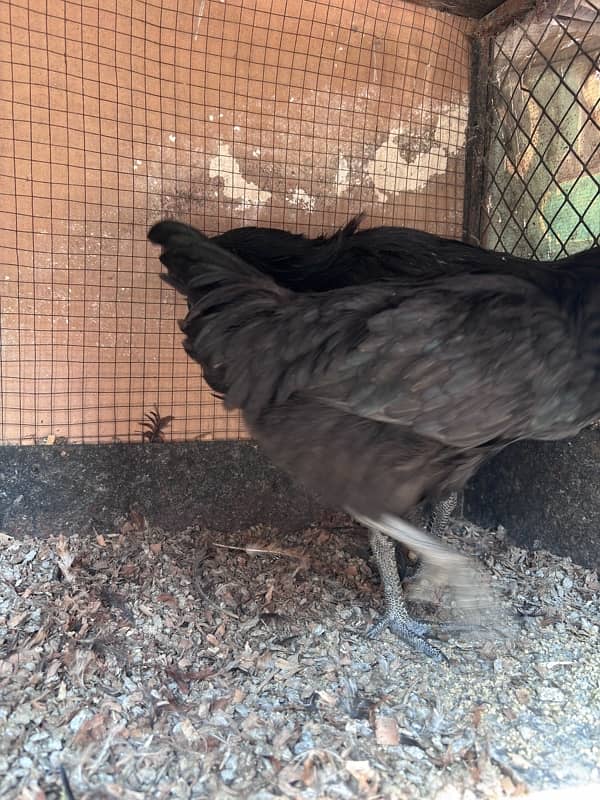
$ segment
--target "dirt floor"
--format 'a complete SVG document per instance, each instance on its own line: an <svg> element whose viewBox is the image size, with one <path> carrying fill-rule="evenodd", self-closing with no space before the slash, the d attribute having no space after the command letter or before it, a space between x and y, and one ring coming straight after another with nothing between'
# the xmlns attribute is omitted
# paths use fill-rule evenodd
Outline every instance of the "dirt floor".
<svg viewBox="0 0 600 800"><path fill-rule="evenodd" d="M135 513L116 531L98 531L95 537L14 540L4 534L0 538L0 797L27 800L50 798L322 798L416 798L444 800L509 797L561 786L579 786L573 798L597 797L600 776L600 676L598 575L541 550L528 552L509 545L504 531L486 532L458 522L447 536L456 547L477 557L502 601L515 613L516 630L510 638L485 638L466 633L439 643L450 661L439 665L409 650L388 633L373 642L363 635L381 606L380 588L369 559L366 537L344 519L291 536L258 528L226 537L206 531L169 532L150 527Z"/></svg>

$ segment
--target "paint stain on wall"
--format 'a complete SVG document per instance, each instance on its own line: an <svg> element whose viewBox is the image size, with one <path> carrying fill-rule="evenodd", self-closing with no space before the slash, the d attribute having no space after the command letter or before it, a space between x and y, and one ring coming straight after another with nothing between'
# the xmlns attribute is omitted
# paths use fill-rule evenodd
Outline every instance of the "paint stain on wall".
<svg viewBox="0 0 600 800"><path fill-rule="evenodd" d="M388 194L404 192L417 192L423 190L430 179L447 171L449 158L455 156L465 145L466 130L468 115L468 98L465 94L457 103L444 105L432 113L419 107L407 122L403 121L391 129L387 138L376 150L374 158L367 164L367 174L375 187L377 199L384 202Z"/></svg>
<svg viewBox="0 0 600 800"><path fill-rule="evenodd" d="M238 161L234 158L229 144L220 141L217 155L210 159L208 167L208 172L211 179L219 178L223 181L222 190L224 198L234 203L239 203L245 207L262 204L271 200L271 192L260 189L258 185L245 179L242 174Z"/></svg>

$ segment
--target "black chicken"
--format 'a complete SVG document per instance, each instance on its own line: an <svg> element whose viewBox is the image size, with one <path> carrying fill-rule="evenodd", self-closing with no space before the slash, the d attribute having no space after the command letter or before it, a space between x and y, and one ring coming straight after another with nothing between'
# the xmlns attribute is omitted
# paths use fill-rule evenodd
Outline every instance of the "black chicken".
<svg viewBox="0 0 600 800"><path fill-rule="evenodd" d="M211 241L223 248L238 255L262 273L271 277L280 285L298 292L318 292L364 284L397 275L413 275L424 270L415 257L415 241L420 235L419 231L407 230L404 240L399 236L400 228L380 228L367 232L367 241L363 242L357 232L364 215L360 214L331 236L323 235L312 239L280 229L252 227L237 228L212 237ZM390 624L394 625L397 615L396 606L402 603L402 591L393 544L390 538L373 529L370 533L370 544L385 590L387 612L369 633L373 637ZM409 521L437 536L443 533L457 504L457 493L451 492L447 497L427 499L406 515ZM213 391L221 396L227 393L222 369L210 370L204 364L204 378ZM191 226L171 221L171 234L188 232ZM439 272L439 264L425 264ZM421 234L423 247L429 234ZM392 258L386 257L391 247L394 253ZM197 237L206 238L200 231L196 231ZM439 239L440 247L448 240Z"/></svg>
<svg viewBox="0 0 600 800"><path fill-rule="evenodd" d="M385 227L357 232L364 215L360 214L330 236L324 235L312 239L280 229L249 226L230 230L212 237L211 241L242 258L247 263L275 280L279 285L297 292L318 292L360 285L395 276L440 273L442 262L423 257L423 250L431 251L432 236L415 230ZM371 549L384 585L388 611L372 629L369 635L374 636L396 620L397 597L403 597L393 543L378 531L370 531ZM445 531L458 500L457 492L452 492L445 498L428 498L405 516L409 521L437 536ZM204 371L204 378L214 391L222 395L226 393L217 376ZM448 244L448 239L437 238L437 246L439 250ZM183 232L188 226L173 222Z"/></svg>
<svg viewBox="0 0 600 800"><path fill-rule="evenodd" d="M212 242L235 254L283 287L300 293L328 291L349 286L356 286L395 276L440 273L442 262L425 258L422 251L427 248L431 249L432 239L436 239L439 249L448 244L448 240L410 229L383 227L357 233L364 215L360 214L331 236L323 235L312 239L280 229L248 226L234 229L210 238ZM426 520L427 529L439 534L444 530L457 503L457 493L452 493L447 497L423 506L415 512L415 519ZM203 375L215 392L225 394L218 375ZM172 221L172 234L189 230L190 226ZM198 236L206 238L200 231L196 231Z"/></svg>
<svg viewBox="0 0 600 800"><path fill-rule="evenodd" d="M163 246L162 260L170 272L163 279L187 296L190 310L182 326L187 351L219 385L229 408L240 408L251 431L274 461L333 503L342 505L373 531L372 540L382 571L387 607L384 623L418 649L439 658L439 652L423 639L426 628L409 617L402 602L396 569L386 575L393 543L383 533L409 546L465 593L471 575L463 560L435 538L401 519L425 498L444 496L460 489L485 458L521 438L552 439L573 435L600 415L600 251L596 249L550 265L511 258L415 231L390 227L357 232L351 227L332 238L310 242L319 273L363 266L367 275L381 270L381 279L334 289L324 279L319 291L300 293L312 262L309 255L294 259L289 248L280 268L288 279L269 269L279 284L227 250L227 233L212 243L192 228L166 221L151 228L149 239ZM247 249L257 267L261 262L260 229L252 229ZM300 283L289 273L298 264Z"/></svg>

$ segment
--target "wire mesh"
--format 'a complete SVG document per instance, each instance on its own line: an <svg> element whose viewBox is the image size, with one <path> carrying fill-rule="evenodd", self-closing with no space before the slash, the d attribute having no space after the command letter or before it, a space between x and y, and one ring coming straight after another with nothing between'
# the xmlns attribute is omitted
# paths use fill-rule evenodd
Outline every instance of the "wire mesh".
<svg viewBox="0 0 600 800"><path fill-rule="evenodd" d="M468 21L415 5L370 0L268 0L134 0L126 5L115 0L12 0L0 6L1 95L0 162L2 281L0 376L1 398L0 441L4 443L138 441L148 439L236 438L244 435L238 416L225 414L183 352L175 320L184 314L184 304L160 284L157 254L145 243L147 227L165 215L191 222L210 234L246 224L271 225L314 235L332 230L360 211L367 211L369 224L398 223L456 237L461 233L469 58Z"/></svg>
<svg viewBox="0 0 600 800"><path fill-rule="evenodd" d="M555 259L600 243L600 4L595 0L567 0L554 4L541 14L537 12L514 24L496 39L493 48L491 71L485 199L481 223L481 241L487 247L541 260Z"/></svg>

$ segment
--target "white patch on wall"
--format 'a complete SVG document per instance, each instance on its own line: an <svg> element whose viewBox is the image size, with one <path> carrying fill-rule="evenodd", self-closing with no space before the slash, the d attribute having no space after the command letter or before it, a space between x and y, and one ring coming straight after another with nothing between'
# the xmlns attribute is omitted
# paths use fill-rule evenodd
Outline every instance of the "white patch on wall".
<svg viewBox="0 0 600 800"><path fill-rule="evenodd" d="M162 212L163 196L163 184L161 178L150 176L146 176L147 186L147 206L148 210L152 215L152 219Z"/></svg>
<svg viewBox="0 0 600 800"><path fill-rule="evenodd" d="M295 187L287 197L288 204L309 212L313 212L316 205L316 199L310 195L303 189L299 187Z"/></svg>
<svg viewBox="0 0 600 800"><path fill-rule="evenodd" d="M366 170L375 188L376 196L379 201L385 201L388 193L417 192L423 189L431 178L447 171L449 158L457 155L465 146L468 115L468 99L465 95L458 103L445 104L435 110L427 110L421 107L417 108L409 121L401 121L399 126L391 129L387 138L377 149L373 159L367 163Z"/></svg>
<svg viewBox="0 0 600 800"><path fill-rule="evenodd" d="M342 153L339 153L338 160L338 167L335 179L335 183L337 187L337 195L339 196L349 190L350 174L349 162Z"/></svg>
<svg viewBox="0 0 600 800"><path fill-rule="evenodd" d="M231 202L240 203L246 207L261 204L267 202L271 199L271 192L261 189L255 184L244 179L239 164L234 158L229 144L221 142L216 156L212 157L209 162L208 168L209 178L220 178L223 182L223 196Z"/></svg>

